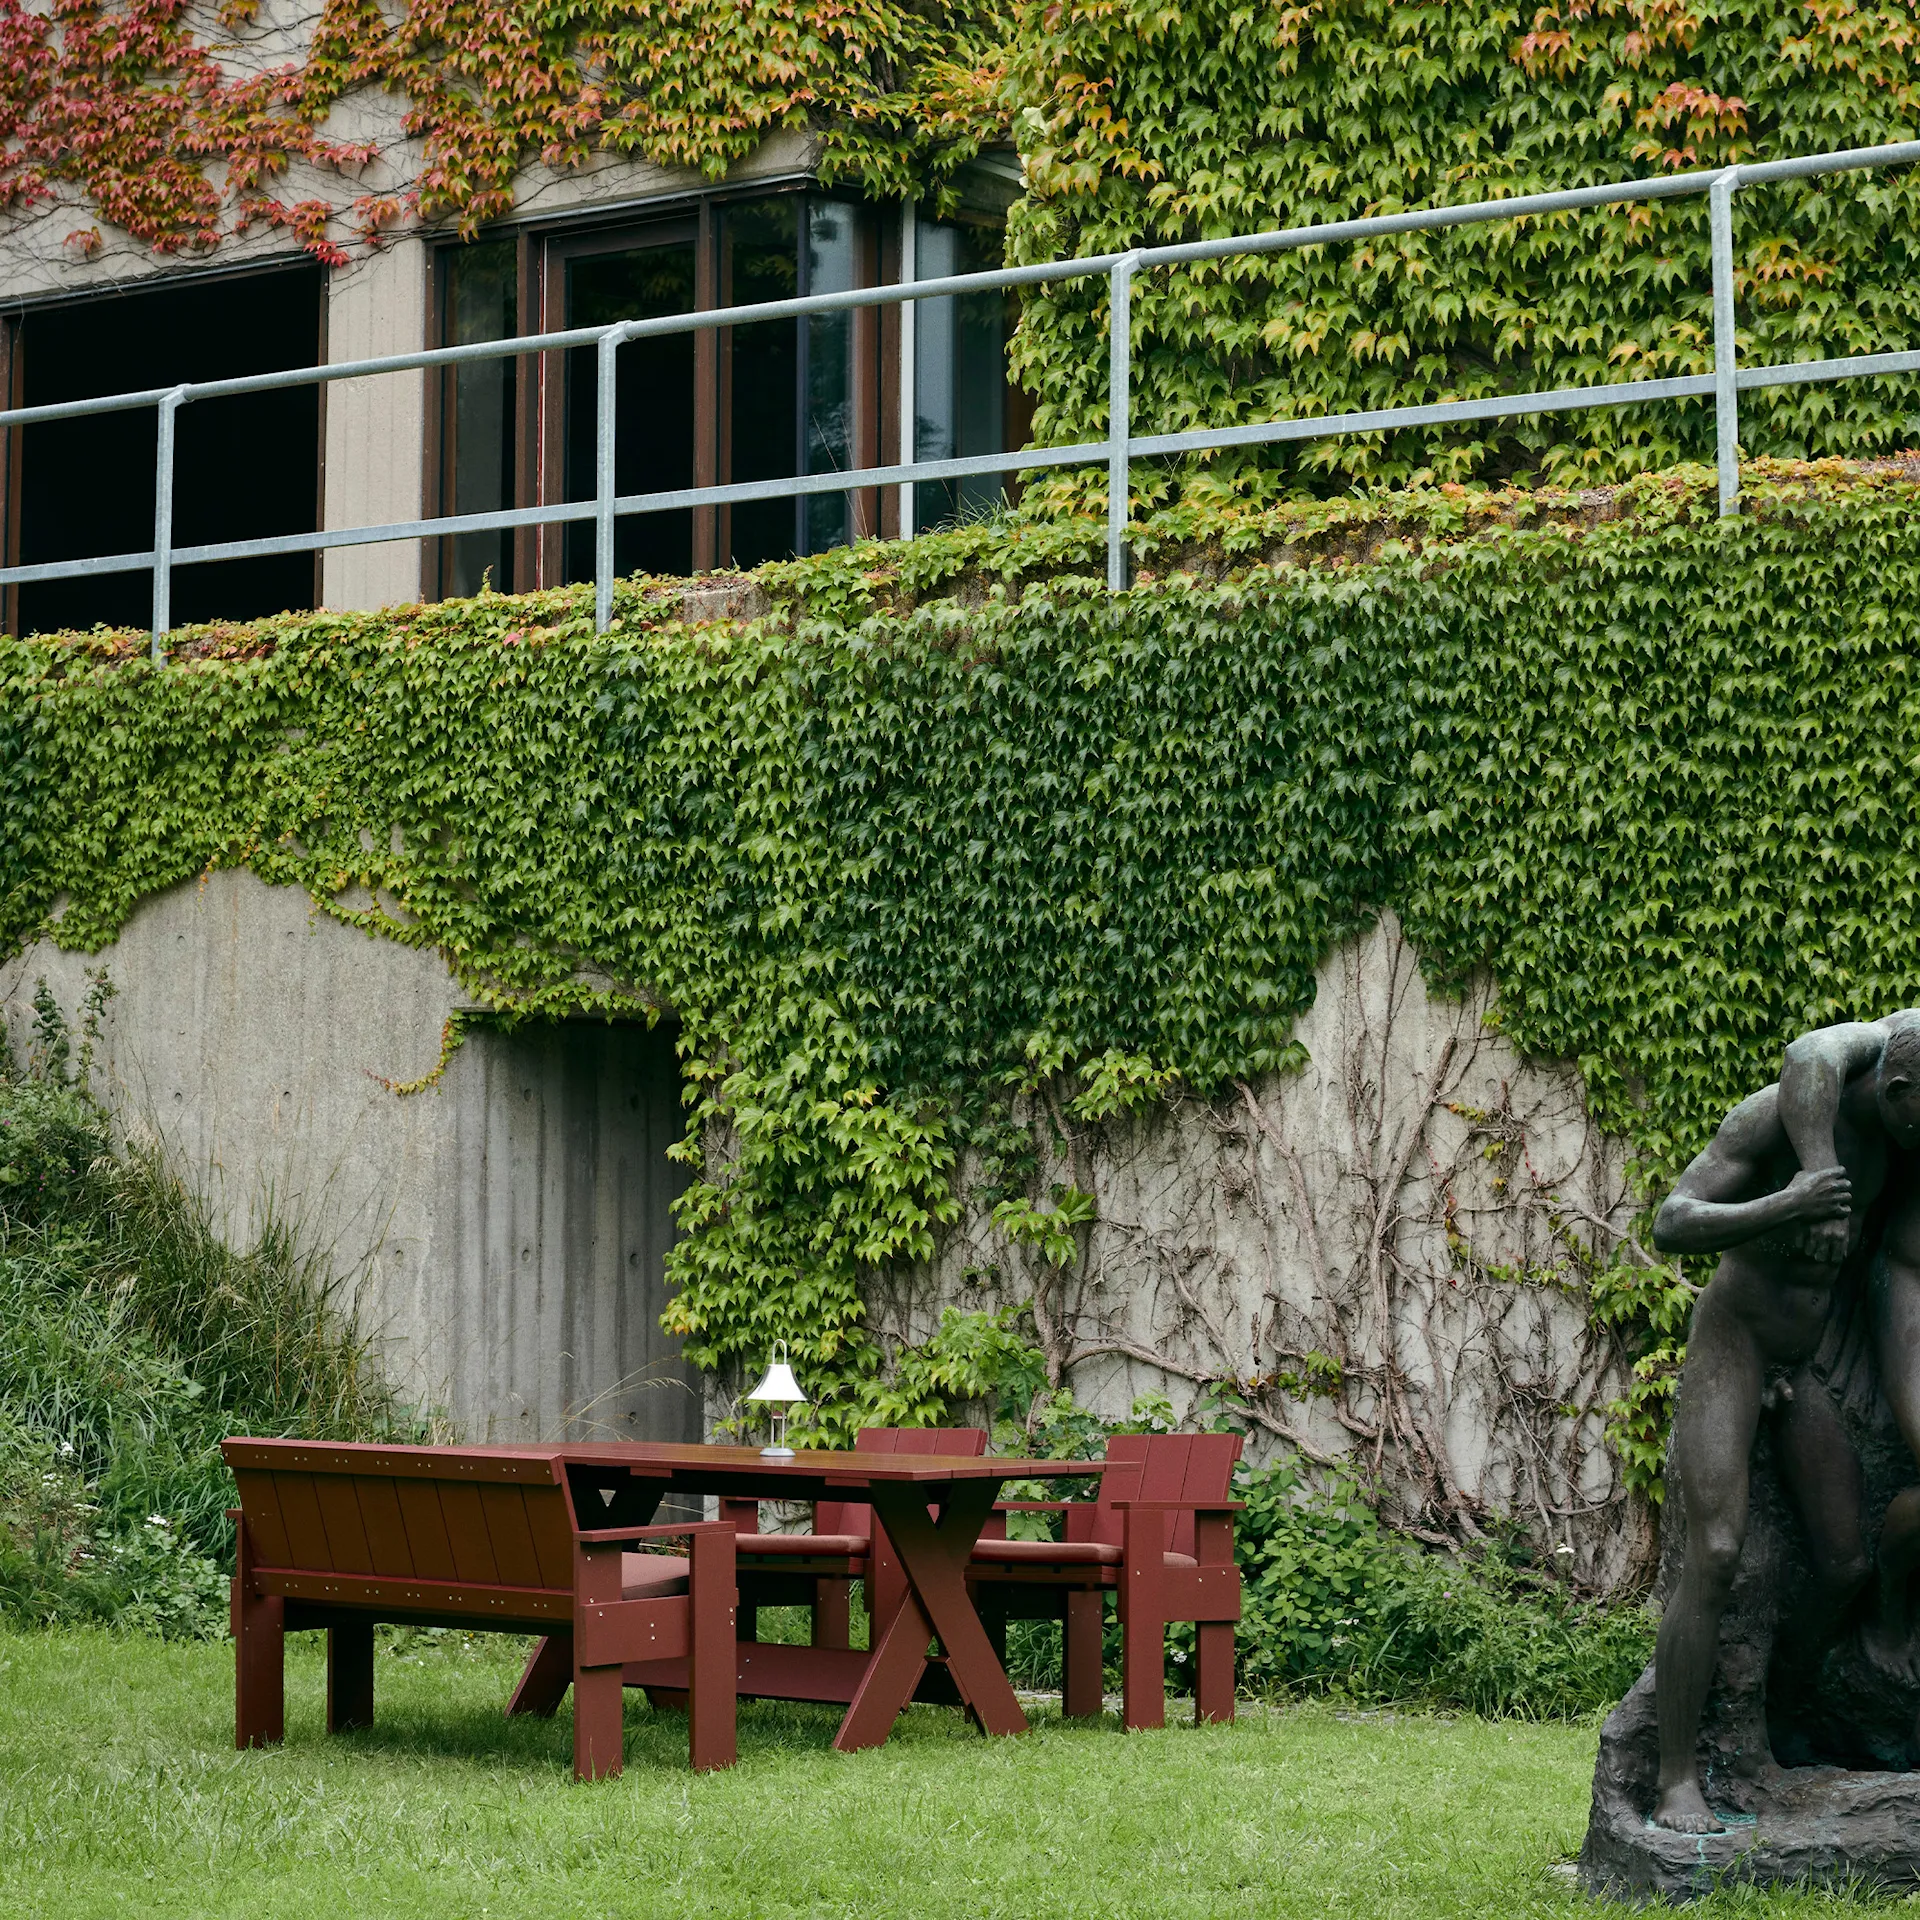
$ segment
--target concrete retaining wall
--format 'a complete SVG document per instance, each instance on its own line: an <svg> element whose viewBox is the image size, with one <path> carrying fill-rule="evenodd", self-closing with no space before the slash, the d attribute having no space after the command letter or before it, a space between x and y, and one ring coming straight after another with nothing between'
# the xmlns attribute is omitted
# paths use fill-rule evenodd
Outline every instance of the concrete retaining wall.
<svg viewBox="0 0 1920 1920"><path fill-rule="evenodd" d="M230 1238L244 1242L270 1207L333 1255L412 1396L445 1409L471 1440L580 1436L697 1439L701 1401L660 1320L671 1201L688 1176L665 1152L683 1130L671 1044L665 1031L585 1021L470 1032L436 1087L402 1099L382 1083L417 1080L435 1066L444 1022L463 1000L441 959L354 932L315 910L305 894L229 871L143 901L111 948L90 957L41 943L0 968L0 1005L18 1047L26 1040L35 980L44 976L70 1015L80 1006L88 968L106 968L114 986L97 1052L95 1083L127 1130L156 1136L210 1201Z"/></svg>

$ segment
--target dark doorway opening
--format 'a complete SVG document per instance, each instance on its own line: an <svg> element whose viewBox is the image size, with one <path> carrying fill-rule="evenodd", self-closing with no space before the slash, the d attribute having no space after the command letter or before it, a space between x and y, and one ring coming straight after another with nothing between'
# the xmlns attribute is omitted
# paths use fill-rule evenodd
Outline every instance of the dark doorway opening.
<svg viewBox="0 0 1920 1920"><path fill-rule="evenodd" d="M314 365L323 358L325 274L317 265L302 265L31 309L15 324L13 403L26 406ZM312 531L321 523L321 400L318 386L189 403L179 411L176 441L174 541L181 546ZM153 539L156 414L151 407L26 427L11 454L9 549L15 565L150 549ZM315 556L296 554L176 568L171 607L175 623L251 618L315 605ZM144 627L151 617L151 576L137 572L19 586L9 612L19 632L109 625Z"/></svg>

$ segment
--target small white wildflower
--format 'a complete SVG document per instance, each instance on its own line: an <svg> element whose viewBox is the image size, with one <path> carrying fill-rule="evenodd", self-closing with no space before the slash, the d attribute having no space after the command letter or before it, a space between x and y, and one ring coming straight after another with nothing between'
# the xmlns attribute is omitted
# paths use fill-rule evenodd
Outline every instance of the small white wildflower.
<svg viewBox="0 0 1920 1920"><path fill-rule="evenodd" d="M163 1515L155 1513L147 1517L146 1525L163 1529L167 1529L169 1525L167 1518Z"/></svg>

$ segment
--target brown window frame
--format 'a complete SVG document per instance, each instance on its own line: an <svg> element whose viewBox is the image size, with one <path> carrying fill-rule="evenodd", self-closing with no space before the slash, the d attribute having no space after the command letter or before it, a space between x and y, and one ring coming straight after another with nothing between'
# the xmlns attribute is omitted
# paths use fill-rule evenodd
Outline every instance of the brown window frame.
<svg viewBox="0 0 1920 1920"><path fill-rule="evenodd" d="M691 237L695 248L695 311L726 305L721 224L726 205L793 194L834 199L857 209L857 285L887 285L899 276L898 210L790 177L623 210L617 215L516 226L518 325L522 335L564 328L566 267L573 260ZM565 349L520 357L515 392L514 502L517 508L559 503L565 498ZM862 468L898 460L899 307L854 312L854 460ZM701 328L694 338L694 485L725 484L729 477L730 329ZM454 368L432 383L427 432L427 485L437 513L450 513ZM516 592L552 586L565 578L565 527L517 528L512 552ZM899 526L897 489L868 487L848 490L852 538L894 538ZM723 564L731 549L731 511L724 507L694 509L691 565L697 574ZM431 285L433 340L446 342L452 246L436 248ZM432 542L430 591L441 594L452 546L445 536Z"/></svg>

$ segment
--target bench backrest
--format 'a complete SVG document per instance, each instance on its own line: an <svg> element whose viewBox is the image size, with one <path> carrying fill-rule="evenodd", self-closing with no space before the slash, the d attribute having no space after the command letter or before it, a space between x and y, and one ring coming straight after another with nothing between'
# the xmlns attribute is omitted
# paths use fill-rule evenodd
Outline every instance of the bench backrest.
<svg viewBox="0 0 1920 1920"><path fill-rule="evenodd" d="M457 1457L434 1449L337 1446L238 1442L228 1451L258 1563L264 1567L572 1592L573 1532L565 1489L556 1482L551 1462L522 1457Z"/></svg>
<svg viewBox="0 0 1920 1920"><path fill-rule="evenodd" d="M1218 1503L1229 1498L1233 1470L1243 1449L1243 1437L1234 1433L1112 1435L1107 1442L1107 1470L1101 1478L1091 1537L1112 1546L1123 1546L1124 1516L1113 1502L1129 1499ZM1192 1555L1195 1551L1195 1529L1192 1513L1172 1515L1167 1550Z"/></svg>
<svg viewBox="0 0 1920 1920"><path fill-rule="evenodd" d="M937 1428L862 1428L855 1436L855 1451L947 1457L981 1458L986 1452L987 1434L976 1428L945 1429ZM814 1533L841 1535L871 1535L871 1508L864 1502L821 1501L817 1503L813 1528Z"/></svg>

